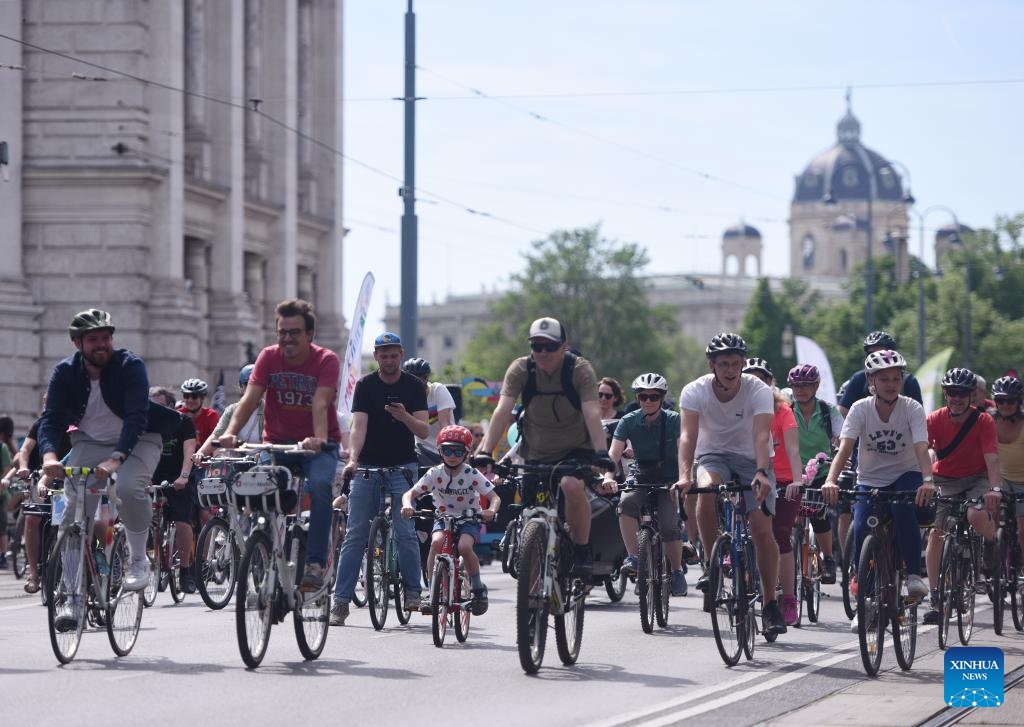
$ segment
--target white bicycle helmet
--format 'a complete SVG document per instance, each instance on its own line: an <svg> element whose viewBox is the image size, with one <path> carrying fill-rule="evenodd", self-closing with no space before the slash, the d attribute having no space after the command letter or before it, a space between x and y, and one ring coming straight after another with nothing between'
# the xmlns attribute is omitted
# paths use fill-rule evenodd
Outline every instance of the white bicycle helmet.
<svg viewBox="0 0 1024 727"><path fill-rule="evenodd" d="M632 383L631 387L634 391L650 389L659 390L668 393L668 384L666 379L658 373L650 372L636 377Z"/></svg>
<svg viewBox="0 0 1024 727"><path fill-rule="evenodd" d="M903 370L907 368L907 362L899 352L892 350L880 350L868 354L865 360L864 367L868 374L876 373L882 370L896 368Z"/></svg>

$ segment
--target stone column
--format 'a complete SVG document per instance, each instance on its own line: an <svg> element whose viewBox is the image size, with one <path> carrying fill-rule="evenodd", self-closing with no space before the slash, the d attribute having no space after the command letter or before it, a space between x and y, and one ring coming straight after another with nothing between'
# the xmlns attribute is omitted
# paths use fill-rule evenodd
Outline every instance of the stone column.
<svg viewBox="0 0 1024 727"><path fill-rule="evenodd" d="M297 127L300 133L298 140L298 206L300 212L317 214L317 182L313 159L312 146L309 140L314 135L313 112L311 105L313 97L313 65L314 27L314 9L311 0L299 0L298 12L297 67L298 94L297 117Z"/></svg>
<svg viewBox="0 0 1024 727"><path fill-rule="evenodd" d="M208 58L206 50L208 19L204 0L186 0L185 17L185 90L198 95L185 95L184 100L186 116L185 139L185 172L191 177L208 180L210 173L210 139L207 123L207 100L201 97L207 95L207 78Z"/></svg>
<svg viewBox="0 0 1024 727"><path fill-rule="evenodd" d="M245 181L248 194L257 198L266 198L266 176L264 151L262 147L263 137L262 118L252 110L262 105L263 91L263 0L244 0L245 5L244 56L244 98L249 110L245 115L245 162L246 166Z"/></svg>

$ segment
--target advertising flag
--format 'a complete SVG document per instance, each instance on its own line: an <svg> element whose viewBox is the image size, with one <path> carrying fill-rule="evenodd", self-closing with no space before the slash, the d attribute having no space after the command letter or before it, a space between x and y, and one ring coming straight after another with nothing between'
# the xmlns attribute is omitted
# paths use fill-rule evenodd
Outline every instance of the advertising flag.
<svg viewBox="0 0 1024 727"><path fill-rule="evenodd" d="M946 371L950 357L953 351L952 347L947 347L929 358L922 364L915 374L921 389L922 401L926 414L943 406L940 383Z"/></svg>
<svg viewBox="0 0 1024 727"><path fill-rule="evenodd" d="M833 405L837 404L837 389L827 355L818 343L807 337L797 335L795 339L796 353L796 361L800 364L810 364L816 366L820 373L820 382L817 397ZM786 375L782 374L781 378Z"/></svg>
<svg viewBox="0 0 1024 727"><path fill-rule="evenodd" d="M337 399L337 406L339 418L350 419L352 400L355 385L361 375L361 365L362 357L361 348L370 299L375 280L372 273L368 272L363 280L357 300L351 322L349 339L344 355L339 384L339 395Z"/></svg>

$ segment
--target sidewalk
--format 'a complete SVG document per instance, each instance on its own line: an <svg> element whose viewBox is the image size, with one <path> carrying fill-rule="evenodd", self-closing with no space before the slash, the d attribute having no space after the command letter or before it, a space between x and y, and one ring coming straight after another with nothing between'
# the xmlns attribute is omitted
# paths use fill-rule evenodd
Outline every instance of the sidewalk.
<svg viewBox="0 0 1024 727"><path fill-rule="evenodd" d="M910 671L904 673L895 663L888 634L882 668L891 667L876 679L869 678L807 706L764 724L776 727L851 725L888 727L919 725L944 711L944 667L943 652L937 649L936 626L921 627L918 632L918 655ZM991 629L991 608L978 608L978 624L969 646L989 646L1002 649L1004 656L1004 676L1024 665L1024 635L1013 628L1012 617L1006 612L1003 636L996 636ZM1019 725L1024 721L1024 689L1020 685L1006 693L1006 701L1002 707L973 710L960 724ZM930 653L921 654L922 647ZM951 636L955 638L955 624Z"/></svg>

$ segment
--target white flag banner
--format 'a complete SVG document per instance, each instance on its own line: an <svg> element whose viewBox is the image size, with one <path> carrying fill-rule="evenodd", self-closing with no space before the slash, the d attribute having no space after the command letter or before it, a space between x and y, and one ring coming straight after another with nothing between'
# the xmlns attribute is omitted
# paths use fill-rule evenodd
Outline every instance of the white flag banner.
<svg viewBox="0 0 1024 727"><path fill-rule="evenodd" d="M926 414L943 406L940 382L943 377L953 350L952 347L947 347L932 356L924 362L916 372L915 376L919 384L922 395L922 403Z"/></svg>
<svg viewBox="0 0 1024 727"><path fill-rule="evenodd" d="M338 416L346 421L350 420L353 394L355 385L361 375L362 354L361 349L367 313L375 279L372 273L368 271L362 283L351 321L349 339L342 364L337 402Z"/></svg>
<svg viewBox="0 0 1024 727"><path fill-rule="evenodd" d="M831 368L826 354L819 344L807 337L798 335L795 339L796 351L796 360L798 364L810 364L816 366L820 373L820 382L817 397L833 405L837 404L837 390Z"/></svg>

